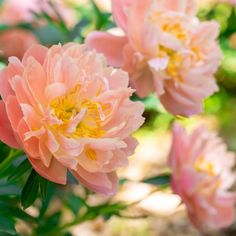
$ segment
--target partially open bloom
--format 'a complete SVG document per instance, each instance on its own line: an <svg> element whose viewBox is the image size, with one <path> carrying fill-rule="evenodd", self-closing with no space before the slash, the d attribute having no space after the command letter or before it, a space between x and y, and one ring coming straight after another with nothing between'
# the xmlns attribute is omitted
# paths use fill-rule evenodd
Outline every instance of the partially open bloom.
<svg viewBox="0 0 236 236"><path fill-rule="evenodd" d="M94 51L89 51L82 45L71 43L63 46L57 45L49 48L37 45L28 50L21 61L14 57L10 57L8 66L0 73L0 94L2 98L0 105L0 139L11 147L23 148L34 169L41 175L47 179L60 184L66 184L67 169L83 184L92 190L110 195L115 193L117 186L116 169L127 165L127 157L133 153L137 143L130 135L143 124L144 119L142 115L144 108L141 103L129 100L134 90L128 87L128 76L126 72L108 67L105 58Z"/></svg>
<svg viewBox="0 0 236 236"><path fill-rule="evenodd" d="M235 163L235 156L233 152L228 152L226 146L221 139L214 133L207 130L203 127L198 128L188 135L183 128L176 123L173 130L173 142L169 158L170 166L172 170L172 187L175 193L180 195L187 208L190 219L198 229L203 231L222 228L231 225L235 218L235 211L236 193L229 192L229 189L235 181L236 173L231 171Z"/></svg>
<svg viewBox="0 0 236 236"><path fill-rule="evenodd" d="M196 17L196 6L193 0L147 0L143 1L135 0L113 0L113 16L117 24L124 31L124 36L116 36L109 33L97 32L92 32L88 37L86 42L89 47L105 54L111 65L124 68L130 74L131 84L137 91L137 94L141 97L145 97L155 91L158 97L166 109L173 114L188 116L201 112L203 100L218 89L214 77L214 75L221 59L221 53L216 40L219 30L218 24L214 21L201 23Z"/></svg>

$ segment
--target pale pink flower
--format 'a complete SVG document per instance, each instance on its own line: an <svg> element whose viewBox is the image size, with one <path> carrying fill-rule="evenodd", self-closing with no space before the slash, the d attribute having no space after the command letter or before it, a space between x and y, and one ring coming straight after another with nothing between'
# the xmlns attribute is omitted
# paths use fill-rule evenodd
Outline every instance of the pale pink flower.
<svg viewBox="0 0 236 236"><path fill-rule="evenodd" d="M187 208L189 216L194 225L200 230L205 231L226 227L233 223L235 219L235 212L236 192L229 192L229 189L235 181L236 173L231 171L235 163L235 156L233 152L228 152L226 146L221 139L216 134L205 129L203 126L195 130L190 134L188 135L183 128L176 124L175 123L173 130L173 142L169 158L170 166L172 170L172 187L174 192L180 195Z"/></svg>
<svg viewBox="0 0 236 236"><path fill-rule="evenodd" d="M29 31L21 29L9 29L11 30L7 30L0 33L0 55L5 58L7 58L11 56L15 56L21 59L26 51L28 49L33 45L38 43L37 39L33 33Z"/></svg>
<svg viewBox="0 0 236 236"><path fill-rule="evenodd" d="M115 193L117 186L116 169L127 165L127 157L133 153L137 143L130 135L143 124L144 119L142 115L144 108L142 103L130 101L133 90L128 87L128 76L126 72L108 67L105 58L94 51L89 51L82 45L71 43L63 46L58 45L49 48L37 45L28 50L21 61L14 57L10 57L8 66L0 73L0 94L3 99L0 103L0 139L11 147L22 148L26 153L34 169L41 175L47 179L60 184L66 184L67 169L83 184L92 190L110 195Z"/></svg>
<svg viewBox="0 0 236 236"><path fill-rule="evenodd" d="M200 23L196 16L196 6L193 0L113 0L113 16L117 24L124 31L124 36L117 36L104 32L92 32L86 40L87 46L105 54L110 64L117 67L121 67L129 72L132 86L137 90L137 94L141 97L145 97L155 91L158 97L167 110L176 115L182 115L187 116L202 112L202 101L213 93L218 89L214 77L221 58L221 53L218 45L216 41L219 31L219 25L213 21Z"/></svg>
<svg viewBox="0 0 236 236"><path fill-rule="evenodd" d="M58 20L58 17L55 12L49 4L51 2L62 18L65 22L68 27L73 27L76 23L76 15L72 7L67 4L65 0L10 0L5 0L1 6L0 15L0 22L5 24L12 25L18 24L22 22L32 22L37 21L33 13L34 12L39 14L45 12L51 17L56 20Z"/></svg>

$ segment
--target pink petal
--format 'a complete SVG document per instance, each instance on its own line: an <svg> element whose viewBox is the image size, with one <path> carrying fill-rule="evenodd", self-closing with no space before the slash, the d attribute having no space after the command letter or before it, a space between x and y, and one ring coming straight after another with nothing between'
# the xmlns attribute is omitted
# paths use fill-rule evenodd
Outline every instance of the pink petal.
<svg viewBox="0 0 236 236"><path fill-rule="evenodd" d="M16 131L19 123L23 116L23 114L20 107L16 97L11 95L9 96L8 97L6 103L6 109L8 116L9 119L11 123L12 128Z"/></svg>
<svg viewBox="0 0 236 236"><path fill-rule="evenodd" d="M130 6L131 6L134 1L135 0L112 0L112 10L114 19L119 27L121 27L125 32L127 29L128 11Z"/></svg>
<svg viewBox="0 0 236 236"><path fill-rule="evenodd" d="M174 88L169 86L165 93L160 98L161 102L164 106L166 110L175 115L190 116L195 115L193 114L201 113L203 110L203 102L202 100L198 101L193 101L190 99L181 94L179 88Z"/></svg>
<svg viewBox="0 0 236 236"><path fill-rule="evenodd" d="M121 67L123 64L123 56L122 52L124 47L127 42L127 41L126 37L118 36L103 32L93 32L88 35L88 36L86 40L86 44L90 49L94 49L99 53L100 53L104 54L107 59L109 64L116 67Z"/></svg>
<svg viewBox="0 0 236 236"><path fill-rule="evenodd" d="M133 1L133 3L130 8L128 19L128 31L127 35L132 44L132 45L135 50L145 52L144 48L146 48L148 41L150 41L152 47L153 45L154 47L154 42L157 38L155 37L157 36L152 24L145 24L146 20L147 21L146 17L148 16L147 13L154 1L150 0L146 0L144 1Z"/></svg>
<svg viewBox="0 0 236 236"><path fill-rule="evenodd" d="M193 0L187 0L189 1L183 0L178 0L172 1L174 0L160 0L161 3L159 3L167 9L173 11L186 14L190 16L194 16L196 13L197 9L197 5L195 1Z"/></svg>
<svg viewBox="0 0 236 236"><path fill-rule="evenodd" d="M22 103L28 104L30 103L30 99L29 101L28 96L25 90L24 83L23 85L23 80L21 76L20 76L17 75L13 77L11 81L11 85L15 92L15 94L20 105Z"/></svg>
<svg viewBox="0 0 236 236"><path fill-rule="evenodd" d="M8 95L14 95L13 91L10 85L10 82L13 77L17 75L21 75L23 70L21 63L19 62L17 58L12 57L9 59L9 63L8 66L1 71L0 72L0 94L3 100L5 101Z"/></svg>
<svg viewBox="0 0 236 236"><path fill-rule="evenodd" d="M53 99L60 96L64 95L66 93L67 89L64 83L53 83L49 85L48 85L45 90L45 95L48 102L48 103Z"/></svg>
<svg viewBox="0 0 236 236"><path fill-rule="evenodd" d="M45 144L45 137L41 137L39 143L39 151L40 157L44 165L44 166L49 167L51 163L53 156L52 158L52 154L49 150Z"/></svg>
<svg viewBox="0 0 236 236"><path fill-rule="evenodd" d="M47 54L48 48L45 47L40 45L34 45L29 49L28 49L23 58L22 61L22 62L25 66L27 63L28 58L31 57L36 58L34 59L38 61L38 64L39 62L42 66L43 65L45 58Z"/></svg>
<svg viewBox="0 0 236 236"><path fill-rule="evenodd" d="M6 111L5 105L3 101L0 101L0 136L0 140L2 141L13 148L21 148L21 147L18 143L13 132L12 127L8 118Z"/></svg>
<svg viewBox="0 0 236 236"><path fill-rule="evenodd" d="M67 174L67 169L62 165L54 158L52 160L49 166L50 167L47 167L43 164L41 160L29 157L29 160L36 172L43 177L53 182L60 184L66 184Z"/></svg>
<svg viewBox="0 0 236 236"><path fill-rule="evenodd" d="M98 173L92 173L88 172L84 169L78 165L76 173L75 171L71 171L74 176L84 185L93 191L102 193L108 195L113 195L116 193L117 189L118 185L117 187L118 182L117 177L115 172L107 173L102 173L96 172Z"/></svg>
<svg viewBox="0 0 236 236"><path fill-rule="evenodd" d="M47 104L46 99L44 94L44 90L46 85L46 75L41 64L34 59L33 57L29 57L27 61L27 65L25 68L24 73L24 77L28 88L31 95L35 100L36 105L34 106L37 106L37 104L45 105Z"/></svg>
<svg viewBox="0 0 236 236"><path fill-rule="evenodd" d="M29 139L25 140L25 134L30 131L30 130L27 124L24 119L21 119L17 128L17 132L24 146L25 151L32 157L37 158L40 156L39 151L39 140L35 137L33 137Z"/></svg>

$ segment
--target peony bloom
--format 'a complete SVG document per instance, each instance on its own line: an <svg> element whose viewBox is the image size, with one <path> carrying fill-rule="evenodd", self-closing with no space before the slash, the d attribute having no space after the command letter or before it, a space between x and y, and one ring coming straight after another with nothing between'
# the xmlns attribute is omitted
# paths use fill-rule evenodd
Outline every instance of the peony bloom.
<svg viewBox="0 0 236 236"><path fill-rule="evenodd" d="M236 193L229 192L228 190L235 181L236 173L231 170L235 163L235 155L232 153L227 151L227 147L217 135L206 130L202 127L198 128L189 135L187 135L184 129L178 125L176 123L173 130L173 142L169 158L170 166L172 170L172 187L175 193L179 194L187 208L190 219L197 228L202 231L222 228L231 225L235 218L235 210L234 206L236 201Z"/></svg>
<svg viewBox="0 0 236 236"><path fill-rule="evenodd" d="M1 55L5 58L7 58L11 56L15 56L21 59L23 56L26 50L30 48L33 45L38 43L38 41L34 34L29 31L28 31L21 29L12 29L4 31L0 34L0 51Z"/></svg>
<svg viewBox="0 0 236 236"><path fill-rule="evenodd" d="M147 0L143 1L135 0L113 0L113 16L117 24L123 31L124 35L116 36L112 34L104 32L92 32L88 37L86 41L89 48L93 48L105 54L110 64L116 67L121 67L129 73L131 81L131 85L137 90L137 94L141 97L145 97L154 91L166 109L174 115L180 115L189 116L203 111L202 103L204 99L214 93L218 88L214 78L214 74L218 68L221 57L221 53L218 45L216 41L219 31L219 27L217 23L213 21L209 22L200 22L196 17L196 6L193 0Z"/></svg>
<svg viewBox="0 0 236 236"><path fill-rule="evenodd" d="M137 143L130 135L143 124L144 119L142 115L144 108L142 103L130 101L133 90L128 87L128 76L126 72L108 67L103 56L87 49L82 45L71 43L63 46L58 45L49 48L37 45L28 50L21 61L14 57L10 57L8 66L0 73L0 94L2 98L0 105L0 139L11 147L22 148L26 153L34 169L42 176L51 181L62 184L66 184L67 169L71 172L80 182L92 190L110 195L115 193L117 186L116 169L127 165L127 157L133 153Z"/></svg>

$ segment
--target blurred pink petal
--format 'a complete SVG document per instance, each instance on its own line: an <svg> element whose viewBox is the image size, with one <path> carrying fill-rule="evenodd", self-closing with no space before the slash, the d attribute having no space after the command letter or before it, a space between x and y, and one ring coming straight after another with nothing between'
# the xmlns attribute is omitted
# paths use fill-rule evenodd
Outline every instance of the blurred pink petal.
<svg viewBox="0 0 236 236"><path fill-rule="evenodd" d="M10 29L0 33L0 51L2 55L6 58L7 58L11 56L15 56L21 59L26 51L33 45L37 44L39 42L32 32L21 29Z"/></svg>

